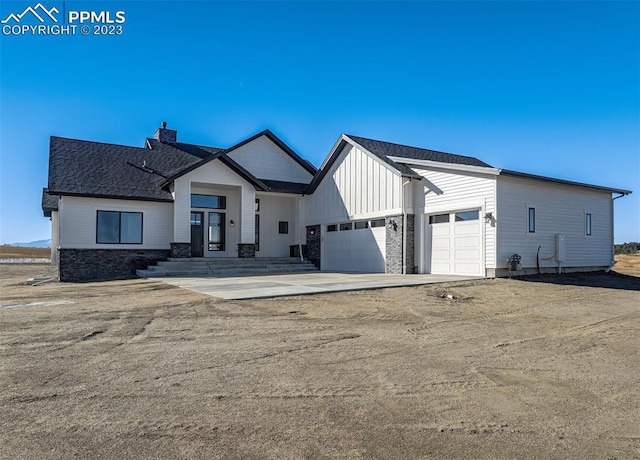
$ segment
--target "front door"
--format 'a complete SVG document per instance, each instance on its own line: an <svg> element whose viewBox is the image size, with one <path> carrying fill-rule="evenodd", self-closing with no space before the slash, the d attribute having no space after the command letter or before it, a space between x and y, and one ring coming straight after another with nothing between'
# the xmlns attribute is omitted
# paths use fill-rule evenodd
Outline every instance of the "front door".
<svg viewBox="0 0 640 460"><path fill-rule="evenodd" d="M203 224L204 214L203 212L191 212L191 257L203 257L203 235L204 228Z"/></svg>

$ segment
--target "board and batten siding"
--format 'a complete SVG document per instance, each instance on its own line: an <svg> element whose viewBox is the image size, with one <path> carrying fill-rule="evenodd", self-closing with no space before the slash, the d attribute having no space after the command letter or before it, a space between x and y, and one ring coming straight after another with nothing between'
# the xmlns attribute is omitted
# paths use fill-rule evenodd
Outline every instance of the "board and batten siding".
<svg viewBox="0 0 640 460"><path fill-rule="evenodd" d="M85 197L62 196L59 202L58 220L59 230L59 248L65 249L170 249L170 244L173 240L172 230L173 214L173 204L161 202L108 199ZM104 211L139 212L143 213L143 244L96 244L97 210Z"/></svg>
<svg viewBox="0 0 640 460"><path fill-rule="evenodd" d="M496 183L495 176L463 171L449 172L445 170L425 169L415 166L411 168L442 192L439 194L425 187L420 187L420 191L424 194L424 198L415 197L415 204L416 214L424 213L428 215L476 209L480 209L480 221L483 228L482 235L485 268L495 268L496 260L496 228L493 222L486 223L483 217L487 212L496 215ZM429 221L425 219L421 225L427 225ZM416 238L423 238L418 236L421 232L416 231ZM417 250L424 245L416 245Z"/></svg>
<svg viewBox="0 0 640 460"><path fill-rule="evenodd" d="M498 180L497 197L498 213L498 268L507 268L507 258L516 252L522 257L521 262L523 268L536 268L536 255L538 246L541 246L540 257L554 259L539 261L542 268L559 266L554 257L555 251L555 234L565 235L565 258L562 267L604 267L612 264L612 208L611 193L581 188L500 176ZM528 232L528 211L530 207L535 208L535 233ZM585 213L592 214L592 235L587 237L585 229Z"/></svg>
<svg viewBox="0 0 640 460"><path fill-rule="evenodd" d="M308 183L312 180L313 176L295 160L264 135L250 142L229 153L229 157L238 163L257 178L302 183Z"/></svg>
<svg viewBox="0 0 640 460"><path fill-rule="evenodd" d="M349 220L380 217L402 213L402 181L400 174L369 154L348 143L342 151L320 184L311 196L305 197L305 204L308 224L332 223Z"/></svg>

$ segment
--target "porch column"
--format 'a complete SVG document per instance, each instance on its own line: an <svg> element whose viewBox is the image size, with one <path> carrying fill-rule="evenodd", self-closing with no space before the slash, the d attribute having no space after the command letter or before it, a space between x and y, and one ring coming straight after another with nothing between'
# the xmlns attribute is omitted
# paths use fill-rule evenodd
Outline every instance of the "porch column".
<svg viewBox="0 0 640 460"><path fill-rule="evenodd" d="M191 257L190 228L190 183L184 178L179 178L174 182L173 199L174 197L173 208L173 241L171 244L171 257L178 258L186 258Z"/></svg>
<svg viewBox="0 0 640 460"><path fill-rule="evenodd" d="M238 245L238 257L243 258L251 258L255 257L255 188L248 186L241 186L240 191L240 204L241 208L240 213L240 242Z"/></svg>

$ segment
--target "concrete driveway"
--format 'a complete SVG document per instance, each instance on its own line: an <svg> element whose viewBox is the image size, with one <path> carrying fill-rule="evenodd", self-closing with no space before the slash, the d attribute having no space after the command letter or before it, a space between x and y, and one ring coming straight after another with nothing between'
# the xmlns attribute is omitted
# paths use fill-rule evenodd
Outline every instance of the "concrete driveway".
<svg viewBox="0 0 640 460"><path fill-rule="evenodd" d="M477 279L481 277L473 277L450 275L403 275L348 273L314 272L307 273L284 274L218 278L198 277L185 278L177 277L153 278L164 282L198 292L225 299L250 299L335 292L422 285L436 283Z"/></svg>

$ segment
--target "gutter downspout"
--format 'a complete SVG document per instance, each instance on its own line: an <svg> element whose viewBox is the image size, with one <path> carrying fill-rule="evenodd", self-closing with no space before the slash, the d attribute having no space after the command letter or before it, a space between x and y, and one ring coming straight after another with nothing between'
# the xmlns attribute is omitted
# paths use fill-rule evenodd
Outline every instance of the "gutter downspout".
<svg viewBox="0 0 640 460"><path fill-rule="evenodd" d="M402 208L403 224L402 247L402 274L406 274L407 246L407 215L405 205L405 185L411 182L411 177L405 182L403 178L402 191Z"/></svg>
<svg viewBox="0 0 640 460"><path fill-rule="evenodd" d="M611 203L611 222L610 226L611 234L611 265L606 269L606 273L607 272L611 271L615 264L615 250L614 227L614 201L627 195L628 194L622 193L618 196L612 198Z"/></svg>

